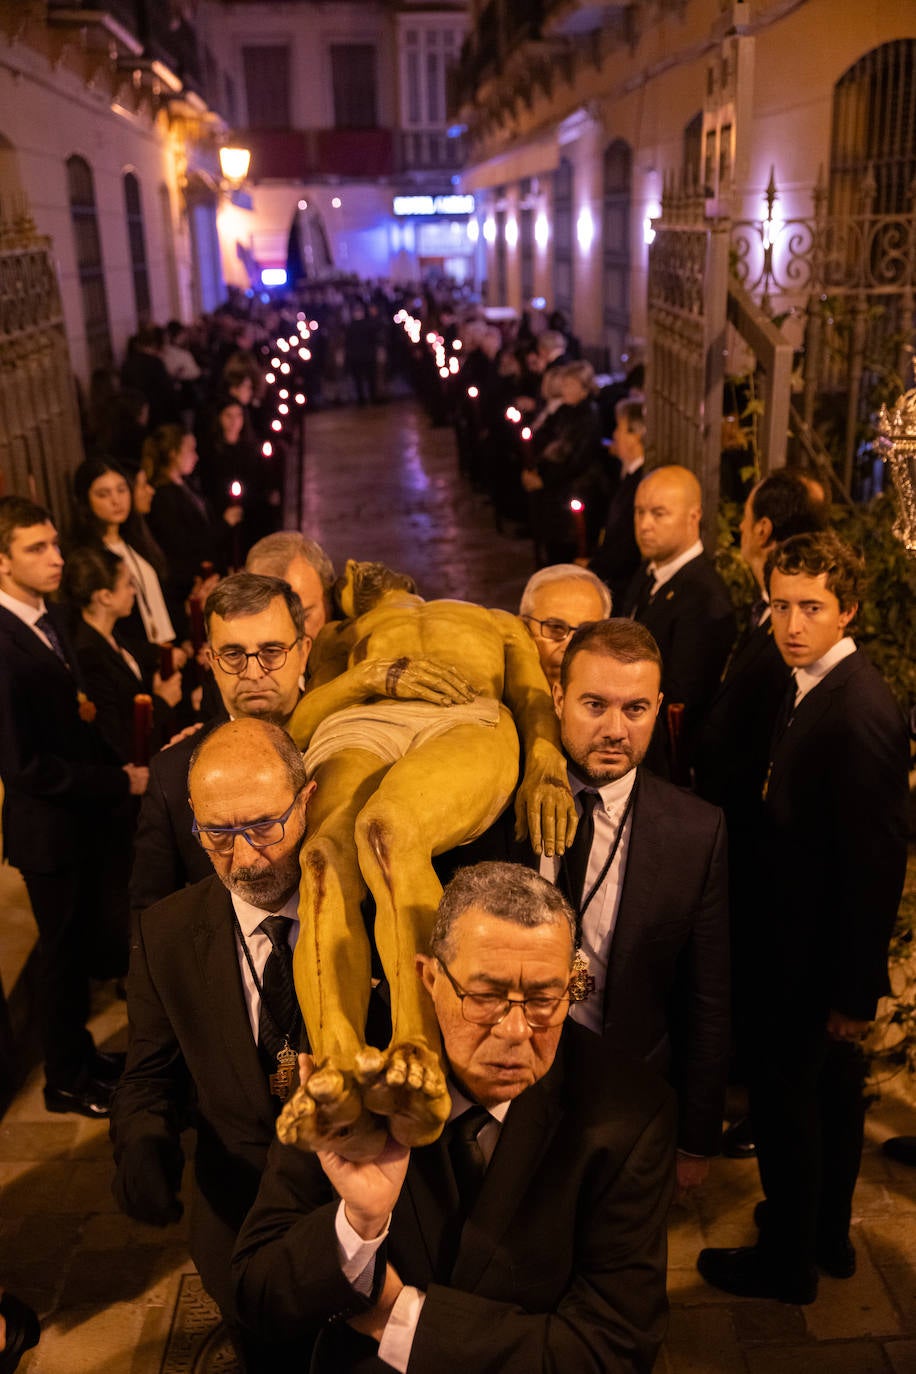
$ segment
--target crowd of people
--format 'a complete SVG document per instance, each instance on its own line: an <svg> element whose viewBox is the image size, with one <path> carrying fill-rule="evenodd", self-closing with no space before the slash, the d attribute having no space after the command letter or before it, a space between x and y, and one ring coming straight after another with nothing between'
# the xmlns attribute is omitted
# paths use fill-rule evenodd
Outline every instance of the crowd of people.
<svg viewBox="0 0 916 1374"><path fill-rule="evenodd" d="M908 742L900 709L851 636L864 589L864 560L831 532L824 490L802 472L774 471L745 500L739 549L760 593L752 608L736 608L700 539L702 504L696 476L672 462L643 474L645 423L640 370L601 390L560 317L502 331L468 309L356 285L286 304L249 303L195 328L141 329L119 378L96 378L67 528L25 497L0 497L0 749L5 857L22 871L39 930L46 1109L111 1120L117 1202L131 1217L164 1227L180 1217L186 1126L196 1127L190 1251L250 1374L314 1353L314 1369L651 1369L665 1326L665 1218L673 1191L700 1187L721 1141L728 1071L749 1090L741 1150L759 1156L758 1244L699 1255L702 1277L727 1292L803 1304L816 1300L820 1272L848 1279L857 1265L849 1227L863 1134L864 1033L887 986L886 955L906 866ZM282 526L284 392L330 404L343 369L356 404L378 399L394 369L413 381L437 421L454 422L461 471L533 535L536 568L513 615L474 628L475 653L437 667L408 648L374 663L368 634L350 642L328 622L354 623L377 602L437 616L405 578L343 591L321 546ZM402 1081L381 1156L348 1158L347 1132L317 1089L299 1003L308 1002L314 1047L324 988L348 979L367 1043L385 1048L395 1010L383 907L322 978L323 921L348 843L392 891L405 860L381 838L418 751L432 747L440 770L487 720L463 674L485 649L495 655L493 726L512 708L527 757L565 761L577 825L571 842L474 801L471 844L435 856L445 895L418 957L419 998L443 1042L452 1108L440 1142L409 1148L398 1134ZM351 715L367 701L423 703L422 725L395 747L390 720L359 739L355 772L317 732L301 755L303 705L332 680ZM91 978L125 980L131 1036L126 1060L97 1048L88 1030ZM296 1100L324 1146L316 1155L275 1140L277 1116L302 1077ZM448 782L440 805L429 793L406 842L425 845L428 815L449 812ZM293 956L301 932L311 971L306 998L294 992ZM314 904L300 909L300 850Z"/></svg>

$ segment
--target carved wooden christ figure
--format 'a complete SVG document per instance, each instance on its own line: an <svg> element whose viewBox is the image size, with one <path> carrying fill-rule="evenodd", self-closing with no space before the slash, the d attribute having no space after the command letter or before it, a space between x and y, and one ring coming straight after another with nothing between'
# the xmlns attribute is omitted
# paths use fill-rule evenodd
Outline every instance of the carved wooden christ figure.
<svg viewBox="0 0 916 1374"><path fill-rule="evenodd" d="M574 834L576 819L551 700L533 641L517 617L456 600L422 601L410 579L378 565L349 561L339 598L347 620L326 627L315 646L315 681L287 725L319 787L309 807L309 828L301 856L300 934L294 956L295 981L317 1069L287 1104L277 1125L281 1140L359 1157L379 1152L388 1132L410 1147L436 1139L449 1112L449 1097L439 1058L439 1034L433 1010L416 972L415 955L426 949L441 891L431 857L478 837L504 809L518 780L520 735L525 768L515 807L520 838L528 831L535 849L562 853ZM370 947L360 908L367 888L376 902L375 940L391 995L392 1039L385 1053L366 1047L364 1035L370 992Z"/></svg>

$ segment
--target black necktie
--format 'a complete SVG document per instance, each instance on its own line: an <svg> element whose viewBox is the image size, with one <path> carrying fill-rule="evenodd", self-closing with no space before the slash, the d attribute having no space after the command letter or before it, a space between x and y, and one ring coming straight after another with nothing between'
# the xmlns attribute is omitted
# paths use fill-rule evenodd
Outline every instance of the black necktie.
<svg viewBox="0 0 916 1374"><path fill-rule="evenodd" d="M591 789L583 789L578 795L578 801L581 811L579 822L572 845L567 849L562 861L560 876L562 880L559 884L576 912L580 911L591 850L595 833L594 810L600 798L599 793Z"/></svg>
<svg viewBox="0 0 916 1374"><path fill-rule="evenodd" d="M49 614L44 611L35 622L35 627L43 633L55 654L63 664L69 668L69 664L64 651L62 643Z"/></svg>
<svg viewBox="0 0 916 1374"><path fill-rule="evenodd" d="M457 1187L461 1211L465 1216L471 1212L481 1189L486 1171L486 1162L477 1138L478 1134L489 1121L493 1119L487 1110L479 1106L472 1106L451 1123L451 1136L449 1144L449 1153Z"/></svg>
<svg viewBox="0 0 916 1374"><path fill-rule="evenodd" d="M278 1054L288 1042L293 1049L298 1049L297 1034L300 1013L296 996L292 968L292 953L288 941L291 919L273 914L262 921L259 928L269 938L272 948L262 973L258 1036L259 1050L266 1069L270 1074L276 1071Z"/></svg>
<svg viewBox="0 0 916 1374"><path fill-rule="evenodd" d="M635 603L631 618L638 620L650 605L656 589L657 581L655 573L647 568L644 574L644 579Z"/></svg>
<svg viewBox="0 0 916 1374"><path fill-rule="evenodd" d="M770 754L772 758L779 743L791 723L795 708L797 692L797 680L793 670L780 709L775 722L771 742Z"/></svg>

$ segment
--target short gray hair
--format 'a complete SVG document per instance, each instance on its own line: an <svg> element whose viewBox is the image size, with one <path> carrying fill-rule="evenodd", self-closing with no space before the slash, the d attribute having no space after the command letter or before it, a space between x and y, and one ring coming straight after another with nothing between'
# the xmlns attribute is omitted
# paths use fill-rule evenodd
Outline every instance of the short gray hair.
<svg viewBox="0 0 916 1374"><path fill-rule="evenodd" d="M336 576L332 561L318 543L305 537L297 531L282 531L266 535L251 546L246 559L246 571L265 574L285 579L287 570L296 558L302 558L314 568L326 594L333 586Z"/></svg>
<svg viewBox="0 0 916 1374"><path fill-rule="evenodd" d="M596 574L575 564L564 563L551 565L541 569L529 579L523 591L519 609L519 616L532 615L535 593L542 587L556 581L567 580L579 580L588 583L600 596L603 609L603 619L610 617L612 609L612 597L608 587Z"/></svg>
<svg viewBox="0 0 916 1374"><path fill-rule="evenodd" d="M454 925L463 914L474 907L491 916L525 928L534 928L546 925L566 925L570 935L570 968L575 955L576 939L576 917L562 893L533 870L521 865L503 862L486 862L458 870L443 892L429 944L429 953L435 957L451 957L453 950L451 940Z"/></svg>

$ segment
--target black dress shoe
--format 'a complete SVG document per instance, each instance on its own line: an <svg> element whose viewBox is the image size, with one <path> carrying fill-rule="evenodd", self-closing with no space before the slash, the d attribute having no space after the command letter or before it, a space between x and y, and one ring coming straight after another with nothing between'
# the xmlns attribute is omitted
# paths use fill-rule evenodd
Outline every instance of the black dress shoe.
<svg viewBox="0 0 916 1374"><path fill-rule="evenodd" d="M744 1117L733 1123L724 1131L722 1138L722 1152L725 1157L736 1159L750 1159L756 1157L756 1148L752 1133L750 1118Z"/></svg>
<svg viewBox="0 0 916 1374"><path fill-rule="evenodd" d="M882 1152L889 1158L897 1162L916 1167L916 1136L899 1136L886 1139L882 1145Z"/></svg>
<svg viewBox="0 0 916 1374"><path fill-rule="evenodd" d="M110 1116L111 1086L94 1081L89 1081L71 1089L54 1088L48 1085L44 1086L44 1098L46 1111L63 1114L78 1114L96 1120L106 1119Z"/></svg>
<svg viewBox="0 0 916 1374"><path fill-rule="evenodd" d="M838 1243L818 1245L815 1258L818 1267L824 1274L837 1279L849 1279L856 1273L857 1259L856 1250L848 1238Z"/></svg>
<svg viewBox="0 0 916 1374"><path fill-rule="evenodd" d="M102 1083L116 1084L123 1073L126 1065L126 1052L107 1052L96 1049L93 1054L88 1067L88 1072L92 1078Z"/></svg>
<svg viewBox="0 0 916 1374"><path fill-rule="evenodd" d="M699 1255L697 1267L701 1275L708 1284L738 1296L771 1299L796 1305L808 1305L816 1299L818 1282L816 1272L809 1275L793 1275L775 1267L764 1259L758 1247L706 1248Z"/></svg>
<svg viewBox="0 0 916 1374"><path fill-rule="evenodd" d="M4 1318L6 1326L5 1344L0 1355L0 1374L12 1374L19 1364L22 1355L37 1344L40 1336L40 1328L37 1316L31 1308L10 1293L4 1293L0 1301L0 1314Z"/></svg>

